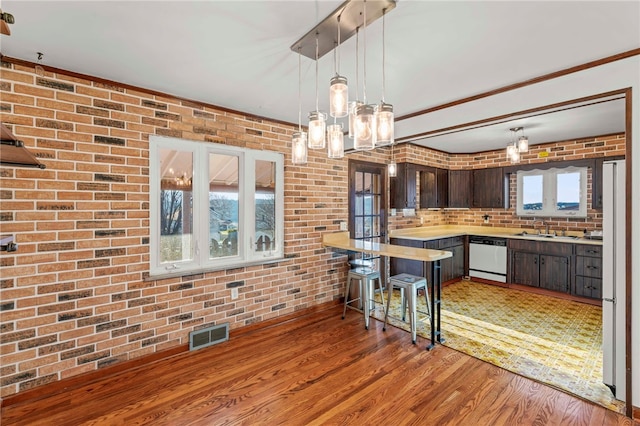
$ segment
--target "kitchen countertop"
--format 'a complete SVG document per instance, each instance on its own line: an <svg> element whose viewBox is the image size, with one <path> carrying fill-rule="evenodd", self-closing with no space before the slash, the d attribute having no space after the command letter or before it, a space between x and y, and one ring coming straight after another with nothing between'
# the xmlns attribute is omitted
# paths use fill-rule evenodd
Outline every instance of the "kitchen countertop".
<svg viewBox="0 0 640 426"><path fill-rule="evenodd" d="M445 251L421 248L405 247L397 245L376 243L367 242L360 240L350 239L348 230L347 232L339 232L323 234L323 238L322 243L324 246L365 253L371 253L383 256L401 258L431 262L447 258L452 257L451 251Z"/></svg>
<svg viewBox="0 0 640 426"><path fill-rule="evenodd" d="M530 240L535 241L543 241L563 243L571 243L597 245L602 245L602 240L593 240L582 237L582 232L568 232L568 237L579 237L577 238L569 238L560 236L556 237L542 237L536 235L538 231L533 229L492 227L484 226L471 226L441 225L439 226L425 226L421 227L397 229L389 232L390 238L400 238L426 241L445 238L468 235ZM529 235L515 235L523 232L526 231Z"/></svg>

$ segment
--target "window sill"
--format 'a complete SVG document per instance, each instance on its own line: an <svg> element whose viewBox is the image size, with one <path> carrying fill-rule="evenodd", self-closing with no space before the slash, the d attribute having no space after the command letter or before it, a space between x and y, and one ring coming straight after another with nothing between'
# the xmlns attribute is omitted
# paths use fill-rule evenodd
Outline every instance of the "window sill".
<svg viewBox="0 0 640 426"><path fill-rule="evenodd" d="M258 261L246 262L234 264L232 263L216 267L188 270L180 270L154 275L150 275L142 280L145 282L156 281L172 278L189 276L225 270L256 266L277 263L289 260L289 258L281 257Z"/></svg>

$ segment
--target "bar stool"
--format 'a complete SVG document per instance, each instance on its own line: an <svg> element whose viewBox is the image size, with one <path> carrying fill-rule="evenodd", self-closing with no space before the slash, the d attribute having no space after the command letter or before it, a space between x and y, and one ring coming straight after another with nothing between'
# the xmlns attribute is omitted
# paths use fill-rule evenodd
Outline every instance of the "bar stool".
<svg viewBox="0 0 640 426"><path fill-rule="evenodd" d="M342 319L345 318L347 307L363 313L365 321L365 329L369 328L369 320L371 308L375 302L373 298L374 286L373 281L376 280L381 297L383 306L384 306L384 295L380 276L380 272L367 267L359 267L349 270L347 280L344 298L344 303ZM359 290L357 298L349 299L351 286L353 281L357 281ZM359 301L361 307L352 306L351 303Z"/></svg>
<svg viewBox="0 0 640 426"><path fill-rule="evenodd" d="M427 284L426 278L404 273L390 277L388 286L389 290L387 301L383 330L386 330L386 326L389 312L390 302L393 292L394 287L399 288L401 292L402 316L402 321L405 321L405 315L408 304L410 328L412 335L412 343L415 344L417 337L417 313L420 312L431 316ZM426 312L417 310L417 291L424 288L425 299L427 308Z"/></svg>

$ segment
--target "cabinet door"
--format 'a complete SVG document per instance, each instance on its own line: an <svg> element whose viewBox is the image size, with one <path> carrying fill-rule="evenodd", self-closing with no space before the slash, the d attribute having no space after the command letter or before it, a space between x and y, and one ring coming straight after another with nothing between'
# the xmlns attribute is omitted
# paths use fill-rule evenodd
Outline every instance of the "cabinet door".
<svg viewBox="0 0 640 426"><path fill-rule="evenodd" d="M574 294L578 296L582 296L591 298L600 299L602 298L602 280L598 278L594 278L578 276L577 275L576 280Z"/></svg>
<svg viewBox="0 0 640 426"><path fill-rule="evenodd" d="M438 208L437 177L436 169L432 167L425 167L420 169L420 208Z"/></svg>
<svg viewBox="0 0 640 426"><path fill-rule="evenodd" d="M452 263L452 278L455 279L462 278L465 272L464 267L465 262L464 261L465 254L464 245L459 245L451 248L450 250L453 254Z"/></svg>
<svg viewBox="0 0 640 426"><path fill-rule="evenodd" d="M416 183L416 169L415 165L408 163L397 163L397 176L389 178L390 186L390 192L391 208L395 208L399 209L406 208L415 208L416 204L416 192L417 188Z"/></svg>
<svg viewBox="0 0 640 426"><path fill-rule="evenodd" d="M471 207L472 199L472 191L473 187L471 170L449 170L448 175L448 206L454 208L466 208Z"/></svg>
<svg viewBox="0 0 640 426"><path fill-rule="evenodd" d="M448 207L448 190L449 186L448 177L448 170L437 168L436 171L436 207L443 208Z"/></svg>
<svg viewBox="0 0 640 426"><path fill-rule="evenodd" d="M569 291L569 257L562 256L540 255L539 258L540 267L539 280L539 286L546 289L568 293Z"/></svg>
<svg viewBox="0 0 640 426"><path fill-rule="evenodd" d="M503 168L489 168L487 169L479 169L473 170L473 207L478 208L505 208L505 182Z"/></svg>
<svg viewBox="0 0 640 426"><path fill-rule="evenodd" d="M512 254L512 279L514 283L538 287L539 283L539 264L538 266L539 255L534 253L522 252L514 251Z"/></svg>

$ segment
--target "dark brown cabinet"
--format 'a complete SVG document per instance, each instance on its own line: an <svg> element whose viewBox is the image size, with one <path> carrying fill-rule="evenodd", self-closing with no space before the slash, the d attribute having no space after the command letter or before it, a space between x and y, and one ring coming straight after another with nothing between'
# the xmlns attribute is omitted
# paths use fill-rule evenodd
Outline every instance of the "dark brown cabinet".
<svg viewBox="0 0 640 426"><path fill-rule="evenodd" d="M473 170L473 198L472 207L477 208L504 208L506 203L505 190L505 177L503 168L495 168L479 169Z"/></svg>
<svg viewBox="0 0 640 426"><path fill-rule="evenodd" d="M448 170L448 207L455 208L467 208L471 207L472 201L473 179L472 170Z"/></svg>
<svg viewBox="0 0 640 426"><path fill-rule="evenodd" d="M452 251L452 257L441 260L441 282L446 282L463 277L465 273L465 236L453 237L427 241L398 238L391 238L390 243L410 247L414 247L448 251ZM396 275L402 273L407 273L413 275L426 277L428 282L432 283L431 268L431 263L408 259L394 258L390 258L390 268L391 275Z"/></svg>
<svg viewBox="0 0 640 426"><path fill-rule="evenodd" d="M448 171L445 169L430 167L421 167L417 170L420 172L420 208L443 208L448 206Z"/></svg>
<svg viewBox="0 0 640 426"><path fill-rule="evenodd" d="M391 208L401 209L406 208L416 208L417 192L417 184L416 177L417 165L410 163L397 163L397 176L390 178L390 192Z"/></svg>
<svg viewBox="0 0 640 426"><path fill-rule="evenodd" d="M578 296L600 299L602 298L602 246L596 245L590 245L576 244L575 249L576 253L575 258L575 279L573 293Z"/></svg>
<svg viewBox="0 0 640 426"><path fill-rule="evenodd" d="M573 244L544 242L525 240L509 240L508 246L511 265L510 282L566 293L570 293L571 272L570 261L572 257L573 249Z"/></svg>

